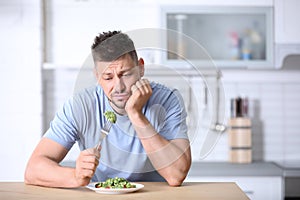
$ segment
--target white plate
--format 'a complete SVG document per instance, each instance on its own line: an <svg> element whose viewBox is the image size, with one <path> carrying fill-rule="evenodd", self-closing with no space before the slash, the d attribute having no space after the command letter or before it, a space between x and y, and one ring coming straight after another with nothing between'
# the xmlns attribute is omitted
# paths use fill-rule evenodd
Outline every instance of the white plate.
<svg viewBox="0 0 300 200"><path fill-rule="evenodd" d="M96 189L95 184L99 182L93 182L91 183L86 186L87 188L92 190L96 192L96 193L109 194L120 194L134 192L143 188L145 186L142 184L136 183L132 183L132 182L130 183L136 185L136 187L134 188L125 188L119 189L103 188L97 188Z"/></svg>

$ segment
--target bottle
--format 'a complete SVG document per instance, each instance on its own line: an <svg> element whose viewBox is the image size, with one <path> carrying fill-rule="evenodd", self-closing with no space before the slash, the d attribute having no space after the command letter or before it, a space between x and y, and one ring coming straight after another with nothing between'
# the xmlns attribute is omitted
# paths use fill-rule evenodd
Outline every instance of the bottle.
<svg viewBox="0 0 300 200"><path fill-rule="evenodd" d="M239 59L239 37L237 32L233 31L234 32L230 32L229 37L230 35L230 59L235 60Z"/></svg>
<svg viewBox="0 0 300 200"><path fill-rule="evenodd" d="M242 52L241 59L244 60L250 60L252 58L251 55L252 51L251 47L251 43L250 32L252 32L248 29L246 29L242 39Z"/></svg>
<svg viewBox="0 0 300 200"><path fill-rule="evenodd" d="M256 60L258 60L265 59L264 52L265 51L263 43L263 38L261 34L260 35L259 23L256 21L254 21L253 24L253 26L251 30L250 35L252 46L252 58Z"/></svg>

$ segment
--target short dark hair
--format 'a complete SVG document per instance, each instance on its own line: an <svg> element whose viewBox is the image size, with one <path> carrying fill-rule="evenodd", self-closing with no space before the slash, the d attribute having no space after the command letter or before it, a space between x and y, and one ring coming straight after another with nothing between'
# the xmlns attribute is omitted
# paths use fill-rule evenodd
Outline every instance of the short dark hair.
<svg viewBox="0 0 300 200"><path fill-rule="evenodd" d="M127 34L121 33L121 31L107 31L109 32L104 32L95 37L94 42L91 47L94 62L99 61L110 62L116 60L122 56L126 55L124 54L129 54L133 61L137 63L138 60L137 55L133 41L131 40Z"/></svg>

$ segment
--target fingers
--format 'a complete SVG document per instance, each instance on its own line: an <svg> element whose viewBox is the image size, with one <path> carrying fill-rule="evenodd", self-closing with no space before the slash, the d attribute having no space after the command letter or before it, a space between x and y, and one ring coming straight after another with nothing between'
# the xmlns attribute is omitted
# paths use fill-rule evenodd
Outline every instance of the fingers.
<svg viewBox="0 0 300 200"><path fill-rule="evenodd" d="M150 81L149 83L148 79L142 79L138 81L131 87L131 89L132 93L136 92L138 89L139 93L140 91L142 95L148 94L148 93L152 92L151 86L150 85Z"/></svg>
<svg viewBox="0 0 300 200"><path fill-rule="evenodd" d="M100 148L91 148L87 149L84 151L82 151L83 155L92 155L90 156L94 155L99 161L100 155L101 146L98 147Z"/></svg>
<svg viewBox="0 0 300 200"><path fill-rule="evenodd" d="M90 148L92 149L87 149L81 152L76 162L76 175L75 175L77 179L84 179L89 178L90 180L94 174L99 163L100 156L100 152L94 148Z"/></svg>

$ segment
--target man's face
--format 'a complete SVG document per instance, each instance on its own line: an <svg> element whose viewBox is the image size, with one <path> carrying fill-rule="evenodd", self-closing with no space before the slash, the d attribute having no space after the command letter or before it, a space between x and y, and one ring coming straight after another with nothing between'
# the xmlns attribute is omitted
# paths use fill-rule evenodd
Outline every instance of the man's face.
<svg viewBox="0 0 300 200"><path fill-rule="evenodd" d="M143 61L141 58L136 64L128 54L125 55L116 60L111 62L96 62L96 76L98 84L103 88L105 94L109 99L113 108L114 108L117 113L123 114L125 110L125 106L127 101L131 95L131 86L136 83L136 81L140 79L143 75L144 69Z"/></svg>

